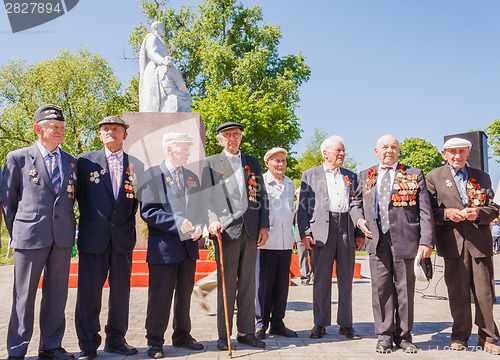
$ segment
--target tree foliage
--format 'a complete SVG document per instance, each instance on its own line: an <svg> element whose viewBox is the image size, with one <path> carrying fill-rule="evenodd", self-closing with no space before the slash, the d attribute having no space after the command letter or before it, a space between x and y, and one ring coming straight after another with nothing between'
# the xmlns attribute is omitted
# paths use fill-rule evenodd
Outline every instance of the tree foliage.
<svg viewBox="0 0 500 360"><path fill-rule="evenodd" d="M492 124L487 127L485 131L488 137L488 143L490 147L493 151L493 155L498 156L500 156L500 119L496 119ZM500 162L499 158L495 161Z"/></svg>
<svg viewBox="0 0 500 360"><path fill-rule="evenodd" d="M81 49L75 55L65 50L54 58L33 64L20 60L12 61L0 67L0 139L2 143L0 150L0 161L3 162L8 152L15 149L31 145L37 139L33 129L33 117L37 108L43 104L50 103L61 107L66 120L66 137L61 147L75 156L100 147L100 142L97 136L97 124L104 116L115 115L120 116L127 107L125 100L121 93L121 84L102 56Z"/></svg>
<svg viewBox="0 0 500 360"><path fill-rule="evenodd" d="M321 165L324 161L324 159L320 149L321 145L328 137L327 133L315 127L313 135L306 145L305 150L298 159L296 167L295 166L297 176L293 178L294 182L297 186L300 184L301 174L306 170L315 166ZM356 172L357 162L351 157L346 153L342 167L346 168L352 171Z"/></svg>
<svg viewBox="0 0 500 360"><path fill-rule="evenodd" d="M421 138L405 138L403 142L400 145L400 149L399 162L403 164L415 167L423 170L424 174L426 174L430 171L445 164L444 163L444 159L442 155L435 146Z"/></svg>
<svg viewBox="0 0 500 360"><path fill-rule="evenodd" d="M302 54L279 57L278 46L282 36L279 27L263 23L262 9L258 6L247 8L233 0L205 0L194 13L188 5L178 10L166 7L167 1L143 1L141 5L148 24L141 24L130 34L130 43L133 50L137 53L152 21L162 21L166 31L165 41L172 57L177 60L185 82L193 98L192 109L201 113L207 132L207 156L221 151L215 140L215 130L219 124L231 120L240 122L245 125L245 136L242 145L242 151L257 156L262 161L263 154L272 146L280 146L288 150L296 143L300 136L299 122L294 110L299 98L299 86L309 79L310 71Z"/></svg>

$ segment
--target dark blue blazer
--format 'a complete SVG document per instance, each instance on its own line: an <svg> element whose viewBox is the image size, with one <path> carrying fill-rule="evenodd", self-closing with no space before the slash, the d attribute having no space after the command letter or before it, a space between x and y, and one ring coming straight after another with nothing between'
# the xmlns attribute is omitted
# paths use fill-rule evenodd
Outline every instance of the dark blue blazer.
<svg viewBox="0 0 500 360"><path fill-rule="evenodd" d="M198 242L191 240L190 236L180 232L180 227L185 218L195 225L204 226L200 195L200 183L197 175L184 167L183 173L185 188L185 197L181 196L174 177L167 168L163 161L160 165L152 167L145 172L141 188L141 216L148 226L148 239L147 262L155 264L166 264L182 262L188 256L195 260L199 258Z"/></svg>
<svg viewBox="0 0 500 360"><path fill-rule="evenodd" d="M103 149L87 153L80 156L77 162L79 177L78 176L77 198L80 212L78 240L77 244L80 251L95 254L102 253L111 241L113 252L124 254L132 252L136 242L135 215L138 208L138 202L136 194L136 186L131 182L138 182L143 172L143 164L137 158L124 154L122 184L120 188L117 200L114 199L112 184L104 148Z"/></svg>

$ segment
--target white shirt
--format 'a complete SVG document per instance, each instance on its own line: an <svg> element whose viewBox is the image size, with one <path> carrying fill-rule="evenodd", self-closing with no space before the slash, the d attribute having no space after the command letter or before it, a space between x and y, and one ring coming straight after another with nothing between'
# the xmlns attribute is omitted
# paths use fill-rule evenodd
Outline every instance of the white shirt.
<svg viewBox="0 0 500 360"><path fill-rule="evenodd" d="M392 189L398 164L396 161L396 163L390 166L384 166L380 164L379 163L377 178L377 187L375 203L375 213L377 217L378 215L378 203L379 195L381 188L382 177L385 175L386 171L389 171L390 181L390 188ZM385 168L390 168L387 170L383 168Z"/></svg>
<svg viewBox="0 0 500 360"><path fill-rule="evenodd" d="M324 169L327 182L327 187L329 199L329 211L342 213L344 212L348 212L349 206L349 201L347 183L345 178L340 171L340 167L335 168L337 169L332 170L323 162L323 169Z"/></svg>
<svg viewBox="0 0 500 360"><path fill-rule="evenodd" d="M229 161L233 160L235 161L239 161L239 167L237 171L233 174L238 186L239 191L241 196L246 196L246 190L244 177L243 168L241 160L241 151L238 151L238 154L235 155L230 153L224 149L223 151L227 157Z"/></svg>
<svg viewBox="0 0 500 360"><path fill-rule="evenodd" d="M268 240L265 245L259 248L267 250L289 250L293 248L294 239L293 234L293 217L294 213L293 209L294 189L293 181L289 177L285 176L282 184L268 171L263 176L264 183L269 199L269 219L270 223L269 236Z"/></svg>
<svg viewBox="0 0 500 360"><path fill-rule="evenodd" d="M46 149L38 140L36 144L41 153L48 173L49 177L50 178L52 174L52 161L49 155L51 152ZM62 159L60 149L58 145L55 150L51 153L53 154L57 154L56 159L59 169L61 179L61 183L62 185L63 178L63 174Z"/></svg>
<svg viewBox="0 0 500 360"><path fill-rule="evenodd" d="M122 183L123 177L123 160L124 154L122 149L119 150L113 153L107 147L103 147L105 148L105 155L108 163L108 167L110 172L110 175L115 201L118 197L119 191ZM117 158L109 158L114 154Z"/></svg>

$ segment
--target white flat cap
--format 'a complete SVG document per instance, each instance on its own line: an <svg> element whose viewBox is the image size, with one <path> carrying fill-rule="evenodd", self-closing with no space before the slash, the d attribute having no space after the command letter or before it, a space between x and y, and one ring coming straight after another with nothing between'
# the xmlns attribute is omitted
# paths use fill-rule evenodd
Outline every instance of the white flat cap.
<svg viewBox="0 0 500 360"><path fill-rule="evenodd" d="M193 137L188 134L184 133L172 132L168 132L163 135L163 139L162 143L163 145L163 149L164 149L169 145L173 143L186 143L190 145L191 145L195 142L193 142Z"/></svg>
<svg viewBox="0 0 500 360"><path fill-rule="evenodd" d="M472 143L469 141L468 140L456 137L457 138L451 138L446 141L443 146L443 149L457 148L462 147L468 147L469 149L472 147Z"/></svg>
<svg viewBox="0 0 500 360"><path fill-rule="evenodd" d="M288 153L287 152L285 149L277 147L274 147L267 152L264 157L264 161L266 161L272 156L278 153L284 153L286 157Z"/></svg>

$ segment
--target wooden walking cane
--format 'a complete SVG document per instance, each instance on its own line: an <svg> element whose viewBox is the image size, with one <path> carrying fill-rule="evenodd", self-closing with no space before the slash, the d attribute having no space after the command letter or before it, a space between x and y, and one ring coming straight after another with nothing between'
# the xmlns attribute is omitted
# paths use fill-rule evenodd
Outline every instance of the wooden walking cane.
<svg viewBox="0 0 500 360"><path fill-rule="evenodd" d="M219 249L220 263L221 274L223 294L225 320L227 339L228 344L229 358L232 355L231 344L229 324L229 318L227 300L225 280L224 266L223 261L223 255L221 235L219 230L217 230L217 237Z"/></svg>

